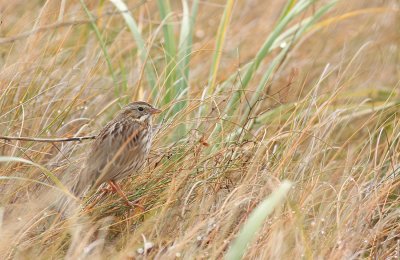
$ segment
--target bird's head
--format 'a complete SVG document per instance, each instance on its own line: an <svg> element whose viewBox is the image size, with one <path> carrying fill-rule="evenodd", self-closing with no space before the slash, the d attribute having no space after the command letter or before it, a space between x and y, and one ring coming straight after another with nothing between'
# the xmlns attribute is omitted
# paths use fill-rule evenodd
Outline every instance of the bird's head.
<svg viewBox="0 0 400 260"><path fill-rule="evenodd" d="M146 122L146 121L150 120L152 115L157 114L163 112L159 109L155 108L151 105L146 102L142 101L137 101L129 104L125 107L123 109L123 113L127 114L131 117L142 122Z"/></svg>

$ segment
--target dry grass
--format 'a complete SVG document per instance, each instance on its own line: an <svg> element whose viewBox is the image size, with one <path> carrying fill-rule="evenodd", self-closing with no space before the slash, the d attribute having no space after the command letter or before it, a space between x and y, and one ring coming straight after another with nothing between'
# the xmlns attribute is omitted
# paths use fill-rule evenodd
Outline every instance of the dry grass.
<svg viewBox="0 0 400 260"><path fill-rule="evenodd" d="M81 258L160 259L222 259L252 211L285 179L294 183L285 200L264 222L245 251L245 259L350 259L357 258L396 259L400 254L400 125L398 117L400 62L399 2L395 1L365 0L340 1L294 42L260 91L255 91L272 62L276 61L282 48L276 48L263 59L246 88L242 89L246 63L252 60L261 48L267 36L275 27L286 1L200 1L193 33L189 79L185 80L186 94L174 99L174 80L178 80L180 63L169 57L168 40L163 33L163 24L171 25L178 37L183 18L181 1L171 1L172 15L162 22L155 2L126 1L149 51L145 56L157 79L153 90L140 52L120 13L109 1L9 1L2 0L0 33L0 135L40 137L69 137L95 134L115 113L121 104L137 99L148 100L167 111L159 120L160 126L148 164L142 173L123 182L123 187L131 199L140 199L147 211L131 213L115 195L104 198L91 210L63 218L48 205L52 198L44 194L55 187L52 177L76 176L83 165L90 141L75 143L0 142L0 258L35 259ZM232 2L232 15L228 21L216 74L210 73L218 39L218 29L225 7ZM319 0L292 21L291 25L318 11L326 2ZM230 114L228 102L238 93L242 93ZM83 9L83 2L96 20L91 21ZM215 90L206 89L214 76ZM257 99L253 106L248 106L255 92ZM139 253L146 243L153 248ZM96 38L92 22L101 34Z"/></svg>

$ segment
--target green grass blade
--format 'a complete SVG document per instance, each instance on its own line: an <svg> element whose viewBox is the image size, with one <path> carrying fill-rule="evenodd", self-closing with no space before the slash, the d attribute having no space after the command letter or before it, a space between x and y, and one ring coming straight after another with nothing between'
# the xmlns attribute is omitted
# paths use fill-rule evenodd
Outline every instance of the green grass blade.
<svg viewBox="0 0 400 260"><path fill-rule="evenodd" d="M256 234L262 227L266 218L270 215L273 211L284 199L286 195L289 191L291 187L291 183L288 181L283 181L279 188L258 205L256 209L251 213L248 219L244 224L239 233L237 237L232 244L224 258L228 260L237 260L242 259L247 247L251 241L255 238Z"/></svg>
<svg viewBox="0 0 400 260"><path fill-rule="evenodd" d="M176 93L175 87L174 85L176 77L176 50L175 39L174 35L173 24L170 22L168 20L172 13L171 10L169 0L165 1L166 0L158 0L157 2L160 15L162 20L165 21L163 27L164 42L166 65L166 71L165 75L166 75L165 81L166 89L166 93L164 97L163 104L167 104L173 101L175 97Z"/></svg>
<svg viewBox="0 0 400 260"><path fill-rule="evenodd" d="M254 106L258 100L268 82L272 75L275 69L282 61L291 47L288 43L281 51L281 52L273 61L264 75L257 87L255 92L253 94L248 106L246 106L244 111L240 125L243 125L248 118L250 112L250 108ZM294 42L308 29L320 19L322 15L329 11L332 6L337 2L335 1L322 7L311 17L301 22L294 26L289 30L295 34L292 36L286 36L292 38L291 41ZM298 30L293 30L292 28L296 28Z"/></svg>
<svg viewBox="0 0 400 260"><path fill-rule="evenodd" d="M65 193L71 196L72 197L74 197L69 191L62 183L52 172L48 170L44 167L31 161L21 158L17 157L1 156L0 157L0 162L16 162L28 164L32 165L38 168L50 179L51 179L56 186Z"/></svg>
<svg viewBox="0 0 400 260"><path fill-rule="evenodd" d="M97 39L101 47L104 57L105 57L107 66L110 74L111 74L114 85L114 89L115 97L119 98L121 94L120 91L119 86L111 61L110 57L108 53L107 48L99 29L96 24L93 16L87 7L83 0L79 0L85 12L89 18L91 27L95 33Z"/></svg>
<svg viewBox="0 0 400 260"><path fill-rule="evenodd" d="M291 0L287 1L284 7L280 17L278 20L278 22L282 20L289 12L294 6L297 0Z"/></svg>
<svg viewBox="0 0 400 260"><path fill-rule="evenodd" d="M233 7L234 1L232 0L227 0L223 15L220 22L217 33L217 37L215 49L213 55L213 61L211 67L208 85L208 96L214 94L217 75L222 53L222 49L224 44L228 27L232 14Z"/></svg>
<svg viewBox="0 0 400 260"><path fill-rule="evenodd" d="M138 49L138 54L142 61L145 67L146 76L150 86L153 90L155 88L157 80L152 65L151 67L151 62L148 62L149 58L149 53L145 45L145 42L140 32L136 22L128 8L125 3L121 0L110 0L121 13L129 29L130 30L135 41Z"/></svg>
<svg viewBox="0 0 400 260"><path fill-rule="evenodd" d="M267 38L263 45L256 55L253 62L249 68L245 72L242 80L240 86L243 89L234 93L227 106L224 112L228 115L231 115L237 108L236 104L241 96L243 90L246 89L254 74L259 67L262 61L271 50L274 43L279 36L290 21L291 21L301 13L307 9L315 0L310 0L308 1L300 1L281 19Z"/></svg>
<svg viewBox="0 0 400 260"><path fill-rule="evenodd" d="M268 37L259 51L256 55L253 61L249 64L244 73L244 76L240 83L240 89L236 92L233 95L229 101L227 106L224 111L225 119L229 118L235 112L238 107L238 102L242 93L247 87L257 69L266 55L272 51L273 47L277 46L277 40L283 40L282 35L290 36L283 31L287 24L304 11L315 1L313 0L298 1L295 6L290 9L277 25ZM294 39L299 38L302 32L317 20L333 6L337 2L333 1L321 8L313 15L311 19L306 19L306 22L300 23L300 28L296 31L290 28L292 34L296 34ZM272 64L264 75L262 80L259 84L255 93L252 98L251 103L255 103L260 95L260 91L264 88L266 83L270 77L273 70L279 63L280 60L285 57L281 53ZM223 128L223 124L217 124L213 132L212 131L214 137L220 133ZM246 118L247 121L247 116L249 112L249 108L246 108L245 112L241 118L242 124ZM229 136L229 140L233 137L230 133ZM287 48L282 51L286 52Z"/></svg>
<svg viewBox="0 0 400 260"><path fill-rule="evenodd" d="M191 56L193 35L195 20L197 16L198 6L199 0L195 0L192 5L191 11L190 13L189 6L186 0L182 0L183 14L181 24L180 34L178 48L178 72L179 78L177 78L176 87L176 98L180 101L171 108L174 114L175 114L185 108L187 104L186 100L188 91L187 90L189 86L189 74L190 70L189 65ZM181 124L176 131L176 137L178 138L186 133L186 129L185 124Z"/></svg>
<svg viewBox="0 0 400 260"><path fill-rule="evenodd" d="M214 94L216 85L216 80L219 66L222 54L222 51L228 27L232 14L233 7L234 1L230 0L227 0L222 18L221 18L217 33L215 48L213 54L211 69L209 73L208 85L206 90L204 92L202 98L203 101L208 97ZM198 112L198 117L202 117L206 113L207 109L205 106L200 106Z"/></svg>
<svg viewBox="0 0 400 260"><path fill-rule="evenodd" d="M180 81L180 85L177 90L181 90L188 87L189 73L189 64L191 56L193 35L193 31L195 20L197 16L198 6L199 0L195 0L192 5L192 10L193 11L189 12L189 8L187 0L182 0L183 12L183 16L181 26L179 42L178 48L178 52L180 72L184 79Z"/></svg>
<svg viewBox="0 0 400 260"><path fill-rule="evenodd" d="M29 182L39 184L48 187L52 189L55 189L61 192L63 192L65 191L59 188L60 187L50 185L50 184L33 179L20 177L10 176L12 177L4 176L0 176L0 180L17 180L23 182ZM1 162L1 157L0 160Z"/></svg>

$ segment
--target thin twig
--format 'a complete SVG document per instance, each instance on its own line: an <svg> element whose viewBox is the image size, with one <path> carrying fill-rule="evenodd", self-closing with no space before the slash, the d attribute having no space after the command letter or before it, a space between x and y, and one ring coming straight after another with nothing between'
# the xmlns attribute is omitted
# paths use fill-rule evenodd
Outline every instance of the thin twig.
<svg viewBox="0 0 400 260"><path fill-rule="evenodd" d="M40 138L22 137L2 136L0 136L0 139L8 141L12 141L14 140L21 141L25 141L44 142L60 142L77 141L82 142L80 141L90 139L94 139L97 137L93 135L91 136L74 137L70 138Z"/></svg>

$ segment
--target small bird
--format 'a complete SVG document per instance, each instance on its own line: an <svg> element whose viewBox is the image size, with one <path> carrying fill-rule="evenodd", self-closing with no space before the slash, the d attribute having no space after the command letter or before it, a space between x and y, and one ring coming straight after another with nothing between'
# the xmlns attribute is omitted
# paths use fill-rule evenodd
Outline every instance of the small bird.
<svg viewBox="0 0 400 260"><path fill-rule="evenodd" d="M152 116L162 111L143 101L137 101L129 104L122 109L100 132L93 143L85 164L84 168L79 176L77 181L72 190L77 197L81 197L85 192L96 187L107 181L112 190L118 193L124 199L127 204L132 205L126 196L115 182L139 171L144 164L149 153L152 141Z"/></svg>

